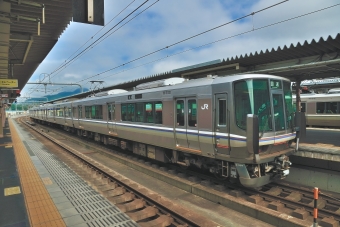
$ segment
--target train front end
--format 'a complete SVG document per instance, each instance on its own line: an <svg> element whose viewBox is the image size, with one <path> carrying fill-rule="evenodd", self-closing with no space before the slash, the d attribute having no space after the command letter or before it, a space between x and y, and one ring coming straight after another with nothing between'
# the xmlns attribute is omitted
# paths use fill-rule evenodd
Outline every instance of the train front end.
<svg viewBox="0 0 340 227"><path fill-rule="evenodd" d="M258 78L256 76L249 79L238 81L234 83L235 115L236 126L246 132L244 143L245 147L244 151L245 155L245 159L244 163L235 163L235 169L242 185L249 187L258 187L267 184L275 179L281 179L285 177L289 174L289 168L291 164L288 156L296 149L291 146L296 137L296 128L294 125L294 113L290 81L280 77Z"/></svg>

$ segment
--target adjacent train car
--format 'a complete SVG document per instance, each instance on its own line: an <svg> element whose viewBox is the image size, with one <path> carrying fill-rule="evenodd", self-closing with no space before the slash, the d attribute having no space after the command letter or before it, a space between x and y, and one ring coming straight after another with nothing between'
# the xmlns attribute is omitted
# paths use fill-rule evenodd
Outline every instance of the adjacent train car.
<svg viewBox="0 0 340 227"><path fill-rule="evenodd" d="M300 94L301 100L301 112L305 112L306 118L306 125L312 127L323 127L340 128L340 93L327 93L321 94L311 93L309 94ZM296 99L295 94L292 98Z"/></svg>
<svg viewBox="0 0 340 227"><path fill-rule="evenodd" d="M295 128L293 124L294 117L290 81L281 77L257 74L239 76L213 77L184 81L178 84L153 88L147 86L142 90L138 90L127 92L112 92L108 96L92 97L66 102L45 105L29 109L30 117L35 121L56 126L103 143L115 145L139 155L163 162L175 163L186 166L195 166L199 168L206 169L215 174L230 179L239 179L244 186L251 187L257 187L267 184L273 180L285 177L289 172L289 154L296 149L290 145L296 138Z"/></svg>

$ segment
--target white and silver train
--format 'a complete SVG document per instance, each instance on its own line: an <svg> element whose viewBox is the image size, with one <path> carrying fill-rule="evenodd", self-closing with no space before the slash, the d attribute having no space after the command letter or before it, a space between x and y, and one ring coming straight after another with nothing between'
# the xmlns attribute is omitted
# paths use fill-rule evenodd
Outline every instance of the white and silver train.
<svg viewBox="0 0 340 227"><path fill-rule="evenodd" d="M163 162L177 163L181 165L198 167L232 180L239 179L242 184L248 187L257 187L267 184L273 180L285 177L289 172L289 156L295 149L290 145L296 138L296 129L293 123L294 116L290 81L281 77L257 74L237 76L213 77L186 81L170 86L154 87L150 84L137 90L128 92L114 91L105 96L93 97L34 107L29 110L30 117L35 121L57 127L61 127L68 131L108 144L112 144L139 155ZM163 85L167 83L157 83Z"/></svg>
<svg viewBox="0 0 340 227"><path fill-rule="evenodd" d="M312 93L308 94L300 94L301 102L301 112L305 112L306 118L306 125L312 127L325 127L340 128L340 93L327 93L321 94ZM296 96L293 96L295 103Z"/></svg>

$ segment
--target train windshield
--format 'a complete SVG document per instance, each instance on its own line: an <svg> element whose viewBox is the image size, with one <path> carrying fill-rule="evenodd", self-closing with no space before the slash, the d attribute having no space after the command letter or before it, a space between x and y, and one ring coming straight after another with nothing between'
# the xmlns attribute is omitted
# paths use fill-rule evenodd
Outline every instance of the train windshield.
<svg viewBox="0 0 340 227"><path fill-rule="evenodd" d="M246 124L247 114L254 114L258 116L259 120L259 128L260 132L272 131L271 104L270 99L269 84L268 79L251 79L249 80L236 82L234 87L235 97L235 107L236 123L239 128L246 130Z"/></svg>
<svg viewBox="0 0 340 227"><path fill-rule="evenodd" d="M274 117L275 126L274 130L278 131L293 127L291 124L293 115L292 93L290 88L290 84L288 81L284 81L278 80L271 80L269 85L269 79L250 79L236 82L234 86L235 98L235 117L237 126L245 130L246 128L246 124L247 114L254 114L258 116L259 122L259 131L263 133L273 131L273 115ZM282 92L283 90L284 100L282 97ZM273 104L271 106L271 95ZM274 111L274 115L271 112ZM273 85L277 84L277 86Z"/></svg>
<svg viewBox="0 0 340 227"><path fill-rule="evenodd" d="M283 81L283 88L285 105L286 115L286 119L287 128L292 128L294 127L292 124L292 120L294 112L293 102L292 95L291 87L291 83L287 81Z"/></svg>

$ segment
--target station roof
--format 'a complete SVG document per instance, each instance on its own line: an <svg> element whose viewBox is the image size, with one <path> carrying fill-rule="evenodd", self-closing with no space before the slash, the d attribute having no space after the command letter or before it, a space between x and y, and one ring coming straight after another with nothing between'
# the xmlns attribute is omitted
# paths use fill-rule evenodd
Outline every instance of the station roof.
<svg viewBox="0 0 340 227"><path fill-rule="evenodd" d="M204 77L208 75L219 75L223 76L239 74L254 73L271 74L286 77L293 81L301 80L299 81L321 78L325 78L340 77L340 32L336 35L325 38L322 37L317 40L305 41L294 44L280 46L275 49L274 48L220 60L219 59L199 64L177 69L171 71L149 76L103 88L101 91L106 91L114 89L123 89L130 90L140 84L173 77L196 78ZM87 96L94 92L91 91L72 96L74 98L81 98Z"/></svg>
<svg viewBox="0 0 340 227"><path fill-rule="evenodd" d="M72 19L72 1L68 0L35 0L31 1L19 0L5 0L0 2L0 16L0 27L2 31L0 37L0 43L4 43L6 48L0 48L0 79L18 79L18 88L22 89L39 65L44 59L56 43L59 37ZM38 22L40 19L40 35L38 35ZM45 12L45 23L43 23L43 7Z"/></svg>

